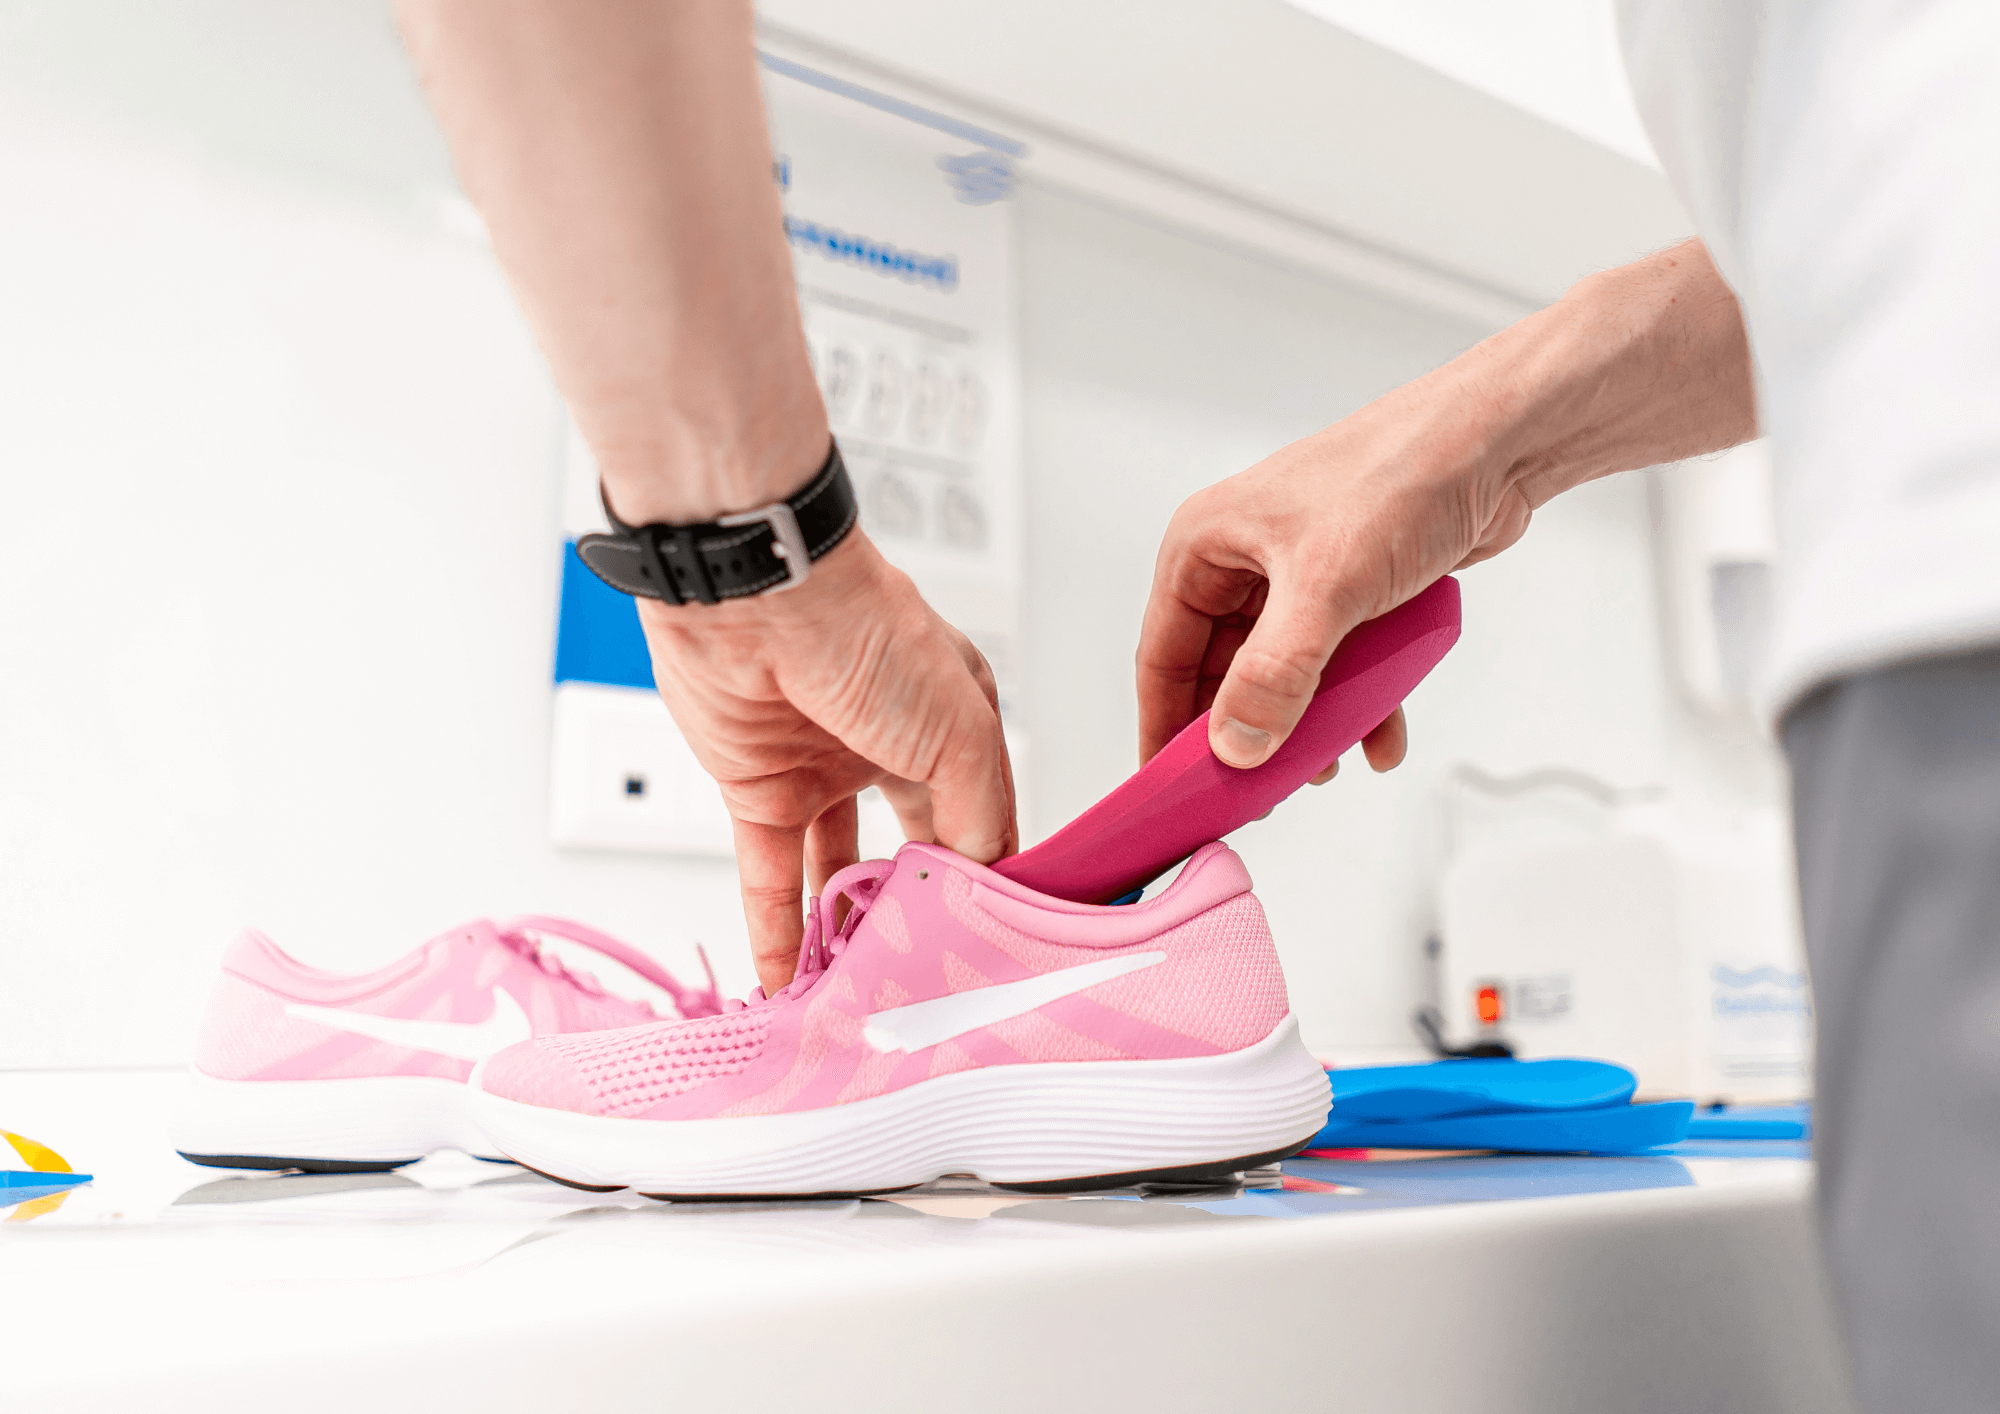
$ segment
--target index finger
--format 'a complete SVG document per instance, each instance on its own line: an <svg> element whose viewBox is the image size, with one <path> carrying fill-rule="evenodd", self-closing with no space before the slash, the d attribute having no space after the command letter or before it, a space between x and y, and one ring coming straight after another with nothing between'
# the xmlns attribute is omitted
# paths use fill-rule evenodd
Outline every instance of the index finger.
<svg viewBox="0 0 2000 1414"><path fill-rule="evenodd" d="M1157 583L1147 606L1135 661L1139 714L1141 764L1150 759L1198 714L1197 699L1202 665L1207 655L1213 620Z"/></svg>
<svg viewBox="0 0 2000 1414"><path fill-rule="evenodd" d="M806 827L778 826L752 822L731 816L742 898L753 961L767 998L794 978L803 935L802 890Z"/></svg>

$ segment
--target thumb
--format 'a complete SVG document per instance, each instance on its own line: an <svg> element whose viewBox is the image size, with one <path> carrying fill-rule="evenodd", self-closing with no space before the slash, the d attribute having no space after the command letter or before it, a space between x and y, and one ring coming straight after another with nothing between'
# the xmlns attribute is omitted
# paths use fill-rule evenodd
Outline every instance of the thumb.
<svg viewBox="0 0 2000 1414"><path fill-rule="evenodd" d="M1280 748L1296 726L1318 687L1320 676L1335 647L1358 620L1335 606L1330 597L1298 592L1298 588L1273 579L1263 612L1234 656L1211 708L1209 738L1212 751L1225 764L1240 768L1259 766Z"/></svg>

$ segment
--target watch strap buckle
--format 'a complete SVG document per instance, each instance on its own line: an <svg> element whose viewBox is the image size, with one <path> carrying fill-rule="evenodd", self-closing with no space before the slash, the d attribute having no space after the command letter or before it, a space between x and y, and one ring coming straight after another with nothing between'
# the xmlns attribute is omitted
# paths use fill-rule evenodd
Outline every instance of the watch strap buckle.
<svg viewBox="0 0 2000 1414"><path fill-rule="evenodd" d="M716 524L732 528L762 523L768 525L773 535L773 553L785 564L786 579L761 591L765 593L776 593L802 585L811 574L811 555L793 507L785 502L777 502L751 511L719 517Z"/></svg>

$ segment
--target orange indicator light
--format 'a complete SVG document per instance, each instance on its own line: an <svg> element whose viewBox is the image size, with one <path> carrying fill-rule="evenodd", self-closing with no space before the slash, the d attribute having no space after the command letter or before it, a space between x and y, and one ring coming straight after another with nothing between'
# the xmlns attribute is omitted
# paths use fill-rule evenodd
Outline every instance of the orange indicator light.
<svg viewBox="0 0 2000 1414"><path fill-rule="evenodd" d="M1477 1017L1482 1025L1491 1025L1496 1023L1501 1019L1503 1007L1500 990L1497 986L1488 985L1477 988L1475 1001Z"/></svg>

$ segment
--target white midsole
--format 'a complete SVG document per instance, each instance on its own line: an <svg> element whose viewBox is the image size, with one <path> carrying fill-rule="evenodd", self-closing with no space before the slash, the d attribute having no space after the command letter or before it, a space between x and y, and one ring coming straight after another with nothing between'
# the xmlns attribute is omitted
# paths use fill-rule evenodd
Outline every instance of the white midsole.
<svg viewBox="0 0 2000 1414"><path fill-rule="evenodd" d="M192 1069L171 1129L174 1147L184 1154L223 1157L268 1157L360 1162L408 1161L442 1149L459 1149L482 1156L497 1156L467 1112L468 1087L461 1082L437 1077L392 1076L295 1081L245 1081L220 1079Z"/></svg>
<svg viewBox="0 0 2000 1414"><path fill-rule="evenodd" d="M526 1104L483 1092L476 1072L467 1097L474 1117L496 1148L514 1160L572 1182L676 1194L776 1194L874 1190L924 1183L946 1174L969 1173L994 1183L1030 1183L1209 1164L1286 1149L1311 1137L1327 1120L1330 1082L1299 1040L1296 1020L1288 1015L1266 1039L1243 1050L1216 1056L1179 1059L1003 1065L943 1075L874 1098L798 1113L669 1121L600 1117Z"/></svg>

